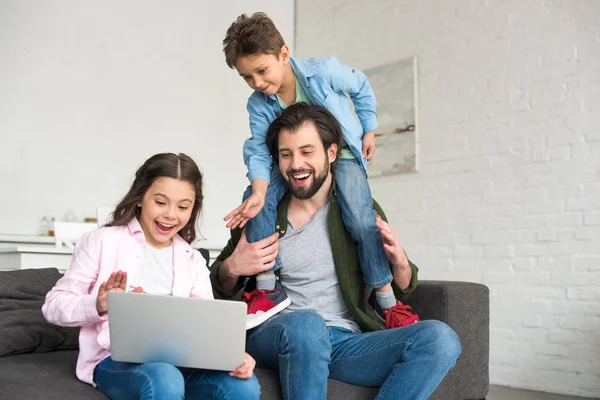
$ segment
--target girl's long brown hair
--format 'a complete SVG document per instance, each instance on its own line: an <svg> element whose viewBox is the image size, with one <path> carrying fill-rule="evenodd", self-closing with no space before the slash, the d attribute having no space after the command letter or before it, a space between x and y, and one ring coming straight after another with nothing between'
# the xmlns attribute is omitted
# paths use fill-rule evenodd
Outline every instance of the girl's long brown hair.
<svg viewBox="0 0 600 400"><path fill-rule="evenodd" d="M188 156L182 153L177 154L171 153L160 153L149 158L136 172L134 181L128 192L120 202L113 213L113 221L105 226L123 226L128 224L133 217L140 218L141 208L136 205L141 202L145 193L156 179L162 177L174 178L191 183L195 191L195 199L189 222L177 233L187 242L191 243L195 240L197 219L203 203L203 194L202 190L203 176L195 162Z"/></svg>

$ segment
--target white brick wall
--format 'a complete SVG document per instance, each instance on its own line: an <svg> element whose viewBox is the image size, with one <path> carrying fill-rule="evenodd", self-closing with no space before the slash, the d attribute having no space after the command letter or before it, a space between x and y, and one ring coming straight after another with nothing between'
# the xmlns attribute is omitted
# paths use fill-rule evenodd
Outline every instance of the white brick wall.
<svg viewBox="0 0 600 400"><path fill-rule="evenodd" d="M296 55L302 58L336 56L347 64L364 69L414 55L418 57L418 140L420 173L371 180L374 196L382 203L411 256L421 268L421 278L479 281L491 287L491 383L600 398L600 0L543 1L539 0L474 1L462 0L370 0L297 0Z"/></svg>

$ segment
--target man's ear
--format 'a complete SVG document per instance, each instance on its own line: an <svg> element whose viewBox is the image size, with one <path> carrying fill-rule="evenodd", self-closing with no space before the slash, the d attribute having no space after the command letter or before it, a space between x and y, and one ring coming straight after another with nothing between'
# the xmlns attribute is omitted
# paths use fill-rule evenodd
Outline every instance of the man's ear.
<svg viewBox="0 0 600 400"><path fill-rule="evenodd" d="M329 158L329 162L332 163L337 159L338 155L338 148L337 144L331 144L327 150L328 158Z"/></svg>
<svg viewBox="0 0 600 400"><path fill-rule="evenodd" d="M287 45L283 45L280 50L279 57L284 63L284 64L288 64L290 59L290 50L288 46Z"/></svg>

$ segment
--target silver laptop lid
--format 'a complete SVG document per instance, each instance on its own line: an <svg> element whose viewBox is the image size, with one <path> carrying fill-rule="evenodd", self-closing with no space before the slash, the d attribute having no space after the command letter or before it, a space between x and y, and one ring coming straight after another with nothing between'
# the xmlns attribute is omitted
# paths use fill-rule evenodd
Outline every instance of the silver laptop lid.
<svg viewBox="0 0 600 400"><path fill-rule="evenodd" d="M191 298L110 291L107 298L108 304L109 326L112 359L116 361L140 363L155 362L165 362L176 366L216 370L232 371L242 363L245 348L246 322L246 304L242 302Z"/></svg>

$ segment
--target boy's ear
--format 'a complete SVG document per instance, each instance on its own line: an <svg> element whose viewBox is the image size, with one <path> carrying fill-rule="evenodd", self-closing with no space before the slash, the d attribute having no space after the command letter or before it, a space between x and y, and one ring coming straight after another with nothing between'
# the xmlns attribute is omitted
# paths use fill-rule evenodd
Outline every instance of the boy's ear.
<svg viewBox="0 0 600 400"><path fill-rule="evenodd" d="M288 46L287 45L283 45L281 48L279 55L280 58L284 63L285 64L289 63L290 55L290 50Z"/></svg>

